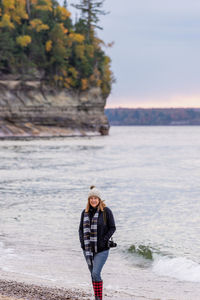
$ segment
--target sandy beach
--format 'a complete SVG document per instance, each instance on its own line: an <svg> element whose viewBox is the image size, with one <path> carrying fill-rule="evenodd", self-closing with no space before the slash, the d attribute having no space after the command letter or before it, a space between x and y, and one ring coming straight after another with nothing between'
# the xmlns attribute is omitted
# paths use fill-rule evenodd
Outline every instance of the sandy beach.
<svg viewBox="0 0 200 300"><path fill-rule="evenodd" d="M15 300L16 298L4 296L2 295L0 295L0 300ZM25 299L19 298L17 299L19 300L23 300Z"/></svg>
<svg viewBox="0 0 200 300"><path fill-rule="evenodd" d="M73 291L68 289L63 289L55 287L54 288L52 287L42 286L31 284L27 284L20 282L8 280L0 280L0 300L27 300L25 299L32 300L67 300L67 299L71 300L75 300L82 299L89 300L89 296L88 294L77 289L77 291Z"/></svg>
<svg viewBox="0 0 200 300"><path fill-rule="evenodd" d="M5 296L1 295L0 296L0 300L15 300L16 298L10 297ZM20 298L18 298L16 299L20 300L24 300L26 299Z"/></svg>

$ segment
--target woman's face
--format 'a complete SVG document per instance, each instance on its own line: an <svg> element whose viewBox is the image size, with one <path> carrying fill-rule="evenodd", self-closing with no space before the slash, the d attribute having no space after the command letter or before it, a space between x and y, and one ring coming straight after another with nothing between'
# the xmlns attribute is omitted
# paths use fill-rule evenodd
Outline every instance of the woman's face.
<svg viewBox="0 0 200 300"><path fill-rule="evenodd" d="M99 198L94 196L93 196L89 198L90 205L93 207L94 207L98 206L99 202Z"/></svg>

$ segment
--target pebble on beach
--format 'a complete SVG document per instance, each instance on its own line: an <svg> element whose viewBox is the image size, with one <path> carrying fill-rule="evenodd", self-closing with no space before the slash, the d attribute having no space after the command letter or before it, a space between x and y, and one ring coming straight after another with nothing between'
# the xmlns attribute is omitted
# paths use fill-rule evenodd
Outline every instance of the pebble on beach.
<svg viewBox="0 0 200 300"><path fill-rule="evenodd" d="M20 282L4 280L0 280L0 300L27 300L25 299L32 300L77 300L82 299L89 300L90 295L84 292L78 290L74 291L58 288L57 287L53 288L48 287L44 286L40 286L32 284L27 284Z"/></svg>

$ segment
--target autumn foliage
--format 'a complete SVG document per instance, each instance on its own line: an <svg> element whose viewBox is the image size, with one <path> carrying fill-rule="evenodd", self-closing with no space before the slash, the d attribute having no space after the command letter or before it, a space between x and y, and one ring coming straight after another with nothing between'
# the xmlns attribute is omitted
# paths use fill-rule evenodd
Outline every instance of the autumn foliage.
<svg viewBox="0 0 200 300"><path fill-rule="evenodd" d="M113 75L110 68L111 63L110 58L106 56L102 48L103 42L98 38L94 27L90 26L89 39L88 38L87 23L81 18L73 24L70 11L66 7L66 5L62 6L55 0L0 0L0 74L20 74L22 80L33 75L37 72L44 75L40 81L46 81L51 84L61 88L85 90L93 86L101 88L104 96L107 97L110 92L113 79Z"/></svg>

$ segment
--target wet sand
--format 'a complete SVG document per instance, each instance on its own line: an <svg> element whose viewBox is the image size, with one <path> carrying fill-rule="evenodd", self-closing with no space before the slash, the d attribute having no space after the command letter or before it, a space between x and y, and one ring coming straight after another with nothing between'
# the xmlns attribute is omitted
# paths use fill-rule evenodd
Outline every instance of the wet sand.
<svg viewBox="0 0 200 300"><path fill-rule="evenodd" d="M0 300L27 300L25 299L32 300L75 300L82 299L89 300L89 294L86 293L77 289L77 291L73 291L68 289L53 287L41 286L32 284L28 284L21 282L14 281L8 280L0 280Z"/></svg>

